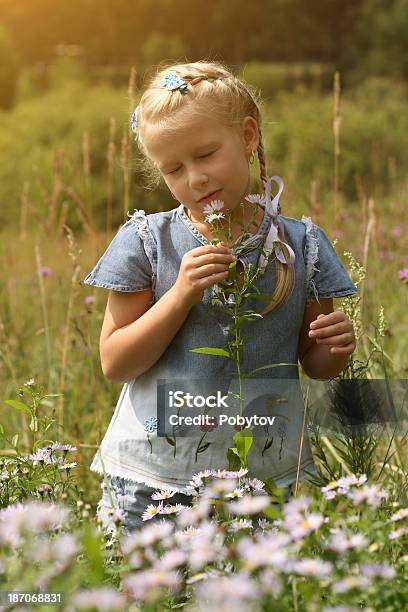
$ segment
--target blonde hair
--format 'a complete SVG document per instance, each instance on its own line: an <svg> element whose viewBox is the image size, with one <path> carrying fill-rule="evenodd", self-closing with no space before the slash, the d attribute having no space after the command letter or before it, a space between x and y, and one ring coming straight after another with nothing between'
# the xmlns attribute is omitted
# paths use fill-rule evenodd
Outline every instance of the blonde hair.
<svg viewBox="0 0 408 612"><path fill-rule="evenodd" d="M262 102L259 94L253 87L239 79L219 62L198 61L193 63L171 64L157 69L156 73L151 77L140 99L138 115L138 142L142 157L140 161L141 168L150 182L149 187L159 186L162 177L160 171L152 164L143 141L143 135L147 129L156 129L170 133L185 125L187 115L206 117L210 116L224 126L239 129L245 116L252 116L257 121L259 133L259 142L257 153L259 163L261 186L267 179L265 154L261 130L261 110ZM294 264L283 264L275 257L277 284L270 303L262 314L270 312L279 306L293 290L294 282ZM170 90L160 85L164 75L170 71L174 72L186 82L187 88L185 92L178 90ZM279 238L285 242L284 229L277 226ZM286 260L288 261L289 254L285 246L281 245Z"/></svg>

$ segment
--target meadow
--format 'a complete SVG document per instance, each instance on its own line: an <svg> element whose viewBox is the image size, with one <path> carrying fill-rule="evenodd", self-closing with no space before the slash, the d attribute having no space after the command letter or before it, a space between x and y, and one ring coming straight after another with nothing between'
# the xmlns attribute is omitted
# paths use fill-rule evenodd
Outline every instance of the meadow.
<svg viewBox="0 0 408 612"><path fill-rule="evenodd" d="M344 434L330 440L314 431L312 443L321 478L316 483L298 483L295 499L283 508L279 505L280 491L247 475L244 466L232 472L199 474L191 483L197 502L191 511L171 506L171 494L159 491L143 531L133 537L121 534L122 510L99 517L100 532L95 515L101 480L88 467L110 420L121 387L106 380L100 369L98 341L108 292L81 284L130 211L141 207L148 213L176 206L163 187L149 191L127 123L128 116L138 101L133 73L127 91L103 83L88 85L79 73L61 80L56 70L55 84L44 94L32 92L11 111L1 114L0 133L1 264L0 327L1 448L0 517L0 548L4 554L2 589L63 592L65 599L62 609L170 609L181 607L203 610L217 604L232 610L345 610L368 609L401 610L408 602L406 581L408 528L407 440L403 430L376 437L367 432L354 439ZM341 94L338 79L329 94L303 88L278 93L264 104L264 137L269 173L282 176L286 187L281 201L283 214L299 219L304 213L325 230L358 287L358 297L336 301L335 306L346 308L355 322L358 348L342 378L406 379L408 370L408 299L407 206L406 87L383 79L373 79ZM148 522L159 513L165 522Z"/></svg>

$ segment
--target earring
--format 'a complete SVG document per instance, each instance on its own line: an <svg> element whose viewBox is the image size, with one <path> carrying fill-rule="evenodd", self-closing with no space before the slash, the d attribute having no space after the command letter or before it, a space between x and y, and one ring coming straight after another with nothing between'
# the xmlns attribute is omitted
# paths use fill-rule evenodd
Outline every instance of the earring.
<svg viewBox="0 0 408 612"><path fill-rule="evenodd" d="M249 157L249 162L252 166L253 164L255 159L254 152L251 152L250 159Z"/></svg>

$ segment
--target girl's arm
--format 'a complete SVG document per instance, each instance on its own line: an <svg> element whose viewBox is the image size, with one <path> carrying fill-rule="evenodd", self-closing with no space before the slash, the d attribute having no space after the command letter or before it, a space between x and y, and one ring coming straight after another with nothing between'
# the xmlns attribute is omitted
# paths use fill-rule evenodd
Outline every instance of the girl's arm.
<svg viewBox="0 0 408 612"><path fill-rule="evenodd" d="M204 290L212 285L225 279L228 274L228 267L235 258L226 246L205 245L192 250L184 255L176 283L151 307L152 293L150 289L137 292L122 292L110 291L100 338L100 356L103 373L111 381L117 383L127 382L141 375L153 366L166 349L184 322L192 306L202 300Z"/></svg>

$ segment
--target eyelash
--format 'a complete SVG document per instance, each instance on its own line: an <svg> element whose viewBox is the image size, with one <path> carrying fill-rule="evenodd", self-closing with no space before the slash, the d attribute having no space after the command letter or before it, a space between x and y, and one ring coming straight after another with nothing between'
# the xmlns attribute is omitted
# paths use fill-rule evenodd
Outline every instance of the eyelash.
<svg viewBox="0 0 408 612"><path fill-rule="evenodd" d="M216 151L212 151L204 155L198 157L201 159L201 158L205 158L213 154ZM179 172L177 171L181 169L179 168L177 168L177 169L170 172L167 174L173 174L177 172Z"/></svg>

